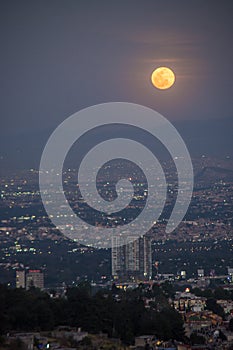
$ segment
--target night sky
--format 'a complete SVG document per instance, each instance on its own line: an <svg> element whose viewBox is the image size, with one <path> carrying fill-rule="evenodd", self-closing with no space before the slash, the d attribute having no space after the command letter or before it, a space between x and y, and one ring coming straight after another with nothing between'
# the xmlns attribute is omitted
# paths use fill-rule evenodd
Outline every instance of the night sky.
<svg viewBox="0 0 233 350"><path fill-rule="evenodd" d="M137 103L153 108L162 114L177 127L187 144L192 155L208 154L222 156L232 155L233 143L233 67L232 22L233 4L232 0L217 1L211 0L140 0L95 1L63 0L17 1L5 0L0 2L0 32L1 52L0 79L1 93L0 97L1 129L1 169L16 169L26 167L38 167L41 153L50 133L67 117L85 107L104 102L121 101ZM150 74L157 66L167 66L173 69L176 75L176 83L172 88L162 91L155 89L150 82Z"/></svg>

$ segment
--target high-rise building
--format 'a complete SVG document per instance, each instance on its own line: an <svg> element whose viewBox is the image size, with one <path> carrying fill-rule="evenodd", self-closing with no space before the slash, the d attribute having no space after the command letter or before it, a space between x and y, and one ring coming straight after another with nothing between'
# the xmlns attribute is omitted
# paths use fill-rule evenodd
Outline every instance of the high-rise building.
<svg viewBox="0 0 233 350"><path fill-rule="evenodd" d="M127 280L147 280L151 279L152 273L151 243L151 239L145 236L138 238L131 236L124 237L122 236L117 236L112 238L112 275L114 279Z"/></svg>
<svg viewBox="0 0 233 350"><path fill-rule="evenodd" d="M186 272L187 271L183 270L181 271L180 272L180 276L182 279L186 279Z"/></svg>
<svg viewBox="0 0 233 350"><path fill-rule="evenodd" d="M45 288L44 287L44 273L40 270L29 270L27 274L26 275L26 289L28 289L31 287L35 287L41 289Z"/></svg>
<svg viewBox="0 0 233 350"><path fill-rule="evenodd" d="M203 278L204 276L204 269L198 269L197 272L198 278Z"/></svg>
<svg viewBox="0 0 233 350"><path fill-rule="evenodd" d="M25 288L25 270L17 270L16 273L16 288Z"/></svg>

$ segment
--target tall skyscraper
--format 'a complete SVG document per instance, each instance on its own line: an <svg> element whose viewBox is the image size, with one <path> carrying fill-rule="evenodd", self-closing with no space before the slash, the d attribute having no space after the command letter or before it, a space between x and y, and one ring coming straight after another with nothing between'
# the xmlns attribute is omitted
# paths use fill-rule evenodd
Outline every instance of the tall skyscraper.
<svg viewBox="0 0 233 350"><path fill-rule="evenodd" d="M45 288L44 287L44 273L40 270L29 270L27 274L26 275L26 289L28 289L31 287L35 287L41 289Z"/></svg>
<svg viewBox="0 0 233 350"><path fill-rule="evenodd" d="M25 288L25 270L17 270L16 273L16 288Z"/></svg>
<svg viewBox="0 0 233 350"><path fill-rule="evenodd" d="M151 279L152 273L151 243L151 239L145 236L138 238L131 236L125 237L120 236L112 238L112 275L114 279L125 280L132 280L136 281L141 280L147 280Z"/></svg>

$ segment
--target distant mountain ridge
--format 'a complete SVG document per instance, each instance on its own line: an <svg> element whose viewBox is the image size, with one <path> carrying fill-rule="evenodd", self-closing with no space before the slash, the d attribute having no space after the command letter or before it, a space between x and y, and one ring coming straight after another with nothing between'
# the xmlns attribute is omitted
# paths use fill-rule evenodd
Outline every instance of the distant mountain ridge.
<svg viewBox="0 0 233 350"><path fill-rule="evenodd" d="M233 170L216 166L205 166L195 175L194 179L195 181L206 180L206 176L208 176L209 180L213 179L222 179L230 181L233 181Z"/></svg>

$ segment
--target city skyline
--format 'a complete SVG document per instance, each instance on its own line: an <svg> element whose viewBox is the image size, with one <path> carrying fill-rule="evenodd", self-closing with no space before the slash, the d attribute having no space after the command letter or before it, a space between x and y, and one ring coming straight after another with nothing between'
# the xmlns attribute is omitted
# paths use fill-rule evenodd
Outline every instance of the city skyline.
<svg viewBox="0 0 233 350"><path fill-rule="evenodd" d="M86 0L10 0L0 2L1 78L0 112L1 116L0 163L0 350L95 350L99 349L130 350L233 350L233 99L232 0L143 0L96 1Z"/></svg>

